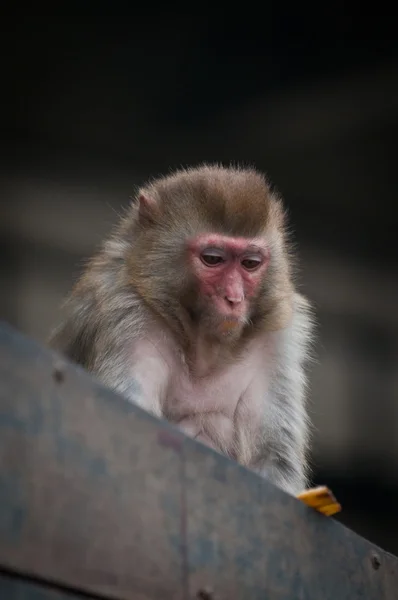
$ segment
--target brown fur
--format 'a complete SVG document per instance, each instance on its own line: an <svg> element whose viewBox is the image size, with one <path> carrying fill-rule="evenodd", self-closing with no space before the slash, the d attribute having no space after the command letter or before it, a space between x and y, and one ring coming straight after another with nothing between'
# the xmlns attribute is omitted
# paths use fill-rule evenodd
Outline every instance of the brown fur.
<svg viewBox="0 0 398 600"><path fill-rule="evenodd" d="M203 430L199 438L265 476L287 491L297 493L306 485L308 426L305 405L305 365L312 330L309 305L295 290L292 278L291 258L284 227L285 218L281 200L272 192L265 178L253 169L227 168L216 166L201 166L158 179L140 189L125 215L101 250L91 261L65 304L66 318L53 335L51 344L96 375L104 382L147 410L178 424L183 416L188 431ZM270 248L270 263L253 304L251 316L238 336L217 337L190 311L198 289L187 260L187 243L194 235L214 233L239 237L264 239ZM228 398L234 394L239 396L233 418L225 415L231 410ZM240 390L243 381L248 388Z"/></svg>
<svg viewBox="0 0 398 600"><path fill-rule="evenodd" d="M189 296L195 293L195 289L187 285L190 275L186 271L184 249L187 239L200 233L211 232L242 237L266 236L271 246L271 259L268 278L264 283L251 324L244 332L244 338L261 329L275 330L281 328L290 319L293 289L290 283L291 273L287 246L284 231L284 213L280 199L272 194L264 176L253 170L233 169L207 166L202 168L190 169L156 181L150 185L139 190L138 199L126 219L133 225L132 238L138 241L129 257L129 273L132 283L151 307L170 322L170 299L180 299L183 294ZM181 306L175 306L172 321L180 332L182 323ZM144 215L140 220L140 211L144 207Z"/></svg>

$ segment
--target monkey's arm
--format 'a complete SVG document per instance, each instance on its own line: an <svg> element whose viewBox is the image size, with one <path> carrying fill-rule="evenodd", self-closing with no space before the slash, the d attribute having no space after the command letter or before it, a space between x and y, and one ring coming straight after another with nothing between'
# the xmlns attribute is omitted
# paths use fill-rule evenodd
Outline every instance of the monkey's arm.
<svg viewBox="0 0 398 600"><path fill-rule="evenodd" d="M309 305L304 298L296 294L294 300L294 310L290 326L276 334L276 357L274 371L271 378L269 391L264 403L265 409L263 435L257 456L252 465L255 470L289 493L296 495L302 492L307 487L308 465L307 453L309 438L309 423L306 407L306 375L305 370L311 338L312 325Z"/></svg>
<svg viewBox="0 0 398 600"><path fill-rule="evenodd" d="M282 392L278 395L266 396L265 409L260 416L258 409L259 403L249 388L241 399L235 413L237 460L273 483L285 491L295 496L305 490L307 483L307 425L306 418ZM261 419L262 425L256 433L244 425Z"/></svg>
<svg viewBox="0 0 398 600"><path fill-rule="evenodd" d="M93 334L88 323L85 327L76 328L76 322L72 323L66 321L60 329L56 332L51 341L52 347L59 350L70 359L80 364L99 379L103 384L120 393L130 401L157 416L162 416L162 398L167 385L168 375L166 367L160 358L152 357L143 352L140 357L140 350L143 344L138 340L134 338L134 333L127 339L126 333L129 323L122 320L119 331L105 332L103 323L99 325Z"/></svg>
<svg viewBox="0 0 398 600"><path fill-rule="evenodd" d="M51 346L98 377L103 384L121 393L129 400L158 416L162 416L161 399L163 390L167 384L168 373L165 365L161 358L142 351L142 340L151 318L130 289L125 289L110 278L116 274L104 271L99 278L94 271L80 281L64 307L66 314L65 319L49 340ZM141 360L145 354L148 360Z"/></svg>
<svg viewBox="0 0 398 600"><path fill-rule="evenodd" d="M264 440L252 468L257 472L285 491L296 496L307 488L307 477L308 471L306 451L307 425L292 411L290 422L288 416L279 415L275 415L276 420L272 431L267 426Z"/></svg>

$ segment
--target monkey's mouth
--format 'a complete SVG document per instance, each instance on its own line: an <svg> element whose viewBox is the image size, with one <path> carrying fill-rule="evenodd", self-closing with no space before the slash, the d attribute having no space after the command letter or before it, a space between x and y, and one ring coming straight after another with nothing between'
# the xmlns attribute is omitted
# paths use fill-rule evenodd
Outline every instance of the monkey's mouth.
<svg viewBox="0 0 398 600"><path fill-rule="evenodd" d="M218 315L220 315L223 319L223 321L234 323L237 325L246 319L247 311L247 305L245 299L238 303L233 303L222 297L218 296L214 296L212 299Z"/></svg>
<svg viewBox="0 0 398 600"><path fill-rule="evenodd" d="M224 318L219 325L218 330L220 333L225 334L231 333L235 331L240 330L242 326L242 320L235 319L229 318Z"/></svg>

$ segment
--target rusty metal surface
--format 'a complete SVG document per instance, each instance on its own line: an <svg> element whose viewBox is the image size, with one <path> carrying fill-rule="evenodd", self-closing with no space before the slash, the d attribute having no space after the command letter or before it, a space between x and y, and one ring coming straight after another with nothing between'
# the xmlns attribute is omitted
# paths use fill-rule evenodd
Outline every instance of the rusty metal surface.
<svg viewBox="0 0 398 600"><path fill-rule="evenodd" d="M0 326L0 566L109 598L143 600L185 600L198 598L220 600L300 599L311 600L397 599L398 559L386 553L329 518L320 515L253 474L186 437L166 423L152 417L94 381L83 370L60 361L59 357L4 325Z"/></svg>

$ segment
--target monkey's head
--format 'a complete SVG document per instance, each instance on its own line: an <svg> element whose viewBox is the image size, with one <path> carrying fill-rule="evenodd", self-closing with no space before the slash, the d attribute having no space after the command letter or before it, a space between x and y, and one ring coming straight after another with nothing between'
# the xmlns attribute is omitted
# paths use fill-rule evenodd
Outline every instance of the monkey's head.
<svg viewBox="0 0 398 600"><path fill-rule="evenodd" d="M179 172L158 180L139 192L137 201L133 206L133 244L129 259L129 270L134 284L144 300L163 316L180 323L187 322L221 339L237 339L246 330L262 328L277 329L283 326L290 315L292 295L289 261L283 228L284 214L280 200L272 193L264 177L254 170L206 166Z"/></svg>

